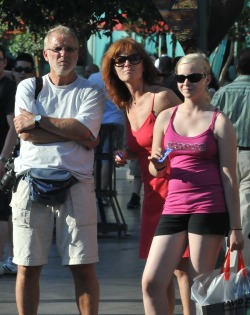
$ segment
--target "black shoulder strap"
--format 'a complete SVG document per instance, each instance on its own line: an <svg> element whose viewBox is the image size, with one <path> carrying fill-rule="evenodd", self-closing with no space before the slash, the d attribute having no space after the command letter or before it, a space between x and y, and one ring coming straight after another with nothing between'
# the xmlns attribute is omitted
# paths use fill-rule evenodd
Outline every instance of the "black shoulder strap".
<svg viewBox="0 0 250 315"><path fill-rule="evenodd" d="M36 80L35 95L35 100L36 100L38 95L41 91L43 86L43 81L42 77L36 77L35 80ZM15 146L13 148L12 152L8 160L12 158L14 156L16 156L16 151L18 148L20 143L20 139L18 136Z"/></svg>
<svg viewBox="0 0 250 315"><path fill-rule="evenodd" d="M41 91L43 86L43 81L42 77L37 77L35 78L36 82L35 95L35 100L37 99L38 95Z"/></svg>

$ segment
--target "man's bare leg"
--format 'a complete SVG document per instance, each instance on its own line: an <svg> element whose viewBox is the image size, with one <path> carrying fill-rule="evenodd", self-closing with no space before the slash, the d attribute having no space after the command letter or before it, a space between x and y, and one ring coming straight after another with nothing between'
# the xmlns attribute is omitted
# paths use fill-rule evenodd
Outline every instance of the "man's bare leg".
<svg viewBox="0 0 250 315"><path fill-rule="evenodd" d="M99 303L99 286L95 271L94 264L88 264L84 265L73 265L69 266L73 276L75 285L75 289L76 301L79 311L81 315L98 315Z"/></svg>
<svg viewBox="0 0 250 315"><path fill-rule="evenodd" d="M39 282L42 266L31 266L27 267L23 266L18 266L18 270L16 284L16 299L18 311L18 315L37 315L40 293L40 287Z"/></svg>

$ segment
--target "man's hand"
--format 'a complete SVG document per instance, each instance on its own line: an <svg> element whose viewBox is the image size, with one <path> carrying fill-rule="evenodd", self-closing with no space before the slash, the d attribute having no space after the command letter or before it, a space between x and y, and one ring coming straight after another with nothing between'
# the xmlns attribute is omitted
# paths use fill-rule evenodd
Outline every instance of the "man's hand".
<svg viewBox="0 0 250 315"><path fill-rule="evenodd" d="M29 112L24 109L20 108L20 113L22 113L14 118L14 123L17 134L24 132L25 130L29 130L35 128L35 122L34 120L35 116L33 113Z"/></svg>

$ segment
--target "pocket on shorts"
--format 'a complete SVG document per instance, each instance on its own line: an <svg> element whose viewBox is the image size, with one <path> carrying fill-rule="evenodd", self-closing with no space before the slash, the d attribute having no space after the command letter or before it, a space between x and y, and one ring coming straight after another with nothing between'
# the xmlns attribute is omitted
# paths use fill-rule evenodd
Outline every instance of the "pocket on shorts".
<svg viewBox="0 0 250 315"><path fill-rule="evenodd" d="M72 206L73 218L69 215L66 220L67 220L68 225L73 226L81 227L82 226L97 224L97 215L96 196L94 187L94 183L90 182L91 183L78 183L70 187L70 198L67 200L71 200Z"/></svg>
<svg viewBox="0 0 250 315"><path fill-rule="evenodd" d="M29 186L27 182L25 180L21 179L18 185L16 192L13 193L10 205L12 208L12 216L13 224L17 225L18 226L29 227L30 225L31 202L29 198Z"/></svg>

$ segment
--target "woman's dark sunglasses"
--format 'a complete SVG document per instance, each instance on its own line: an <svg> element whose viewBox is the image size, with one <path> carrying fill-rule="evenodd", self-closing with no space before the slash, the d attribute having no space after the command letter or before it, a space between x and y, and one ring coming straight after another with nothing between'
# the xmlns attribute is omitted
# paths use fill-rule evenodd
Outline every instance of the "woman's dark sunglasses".
<svg viewBox="0 0 250 315"><path fill-rule="evenodd" d="M33 72L33 69L29 67L16 67L14 68L15 72L22 73L20 72L31 73Z"/></svg>
<svg viewBox="0 0 250 315"><path fill-rule="evenodd" d="M200 81L202 79L206 77L206 75L204 74L198 73L194 73L186 76L184 75L175 75L176 79L178 83L184 83L185 80L188 79L188 81L192 83L196 83Z"/></svg>
<svg viewBox="0 0 250 315"><path fill-rule="evenodd" d="M126 56L118 56L114 58L113 59L114 63L116 67L123 67L125 63L127 59L131 65L136 65L140 63L141 63L142 59L141 55L136 53L137 54L133 54Z"/></svg>

